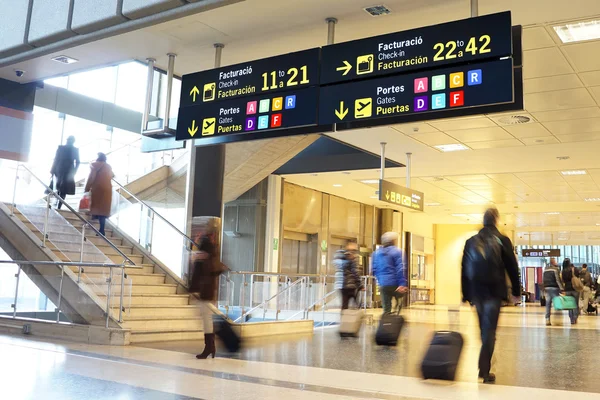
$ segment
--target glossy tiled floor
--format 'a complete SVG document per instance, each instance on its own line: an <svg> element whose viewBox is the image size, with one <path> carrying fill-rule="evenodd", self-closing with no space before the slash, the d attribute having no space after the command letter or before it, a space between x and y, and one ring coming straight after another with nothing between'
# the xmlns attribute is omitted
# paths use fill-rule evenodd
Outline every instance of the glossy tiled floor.
<svg viewBox="0 0 600 400"><path fill-rule="evenodd" d="M580 324L572 328L562 316L555 316L553 328L544 327L542 310L538 307L503 309L496 351L495 369L499 382L494 386L477 384L476 362L479 344L476 322L470 309L452 311L439 307L416 309L405 312L408 323L397 348L380 348L372 344L373 327L365 327L360 338L340 340L335 329L318 330L314 336L272 338L248 342L241 353L233 356L220 352L215 360L196 360L193 356L203 343L178 342L149 344L144 347L122 347L94 346L27 339L20 337L0 336L0 399L87 399L91 400L110 399L314 399L482 399L539 398L600 399L600 381L596 362L600 345L600 317L582 315ZM418 377L418 365L432 332L441 329L461 330L466 340L457 383L422 382Z"/></svg>

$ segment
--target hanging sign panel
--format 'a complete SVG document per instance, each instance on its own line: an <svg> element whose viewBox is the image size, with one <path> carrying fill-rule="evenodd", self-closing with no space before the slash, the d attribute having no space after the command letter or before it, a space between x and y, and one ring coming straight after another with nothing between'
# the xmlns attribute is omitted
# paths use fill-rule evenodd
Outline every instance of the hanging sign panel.
<svg viewBox="0 0 600 400"><path fill-rule="evenodd" d="M264 59L256 60L230 66L184 75L182 79L182 85L180 107L196 106L248 96L254 96L318 85L319 62L320 48L307 50Z"/></svg>
<svg viewBox="0 0 600 400"><path fill-rule="evenodd" d="M438 69L428 71L322 87L320 93L319 124L329 124L361 120L365 121L389 117L398 117L415 114L423 114L423 120L435 118L435 112L458 110L464 108L483 106L513 102L513 73L512 58L484 63Z"/></svg>
<svg viewBox="0 0 600 400"><path fill-rule="evenodd" d="M451 64L504 57L512 55L512 41L511 12L498 13L441 24L323 47L322 54L320 84L328 84L401 73L417 70L440 67Z"/></svg>
<svg viewBox="0 0 600 400"><path fill-rule="evenodd" d="M523 249L522 252L522 257L560 257L561 253L560 249Z"/></svg>
<svg viewBox="0 0 600 400"><path fill-rule="evenodd" d="M384 202L418 211L424 211L424 194L420 192L383 180L379 180L379 200Z"/></svg>
<svg viewBox="0 0 600 400"><path fill-rule="evenodd" d="M178 122L176 140L196 139L234 135L247 135L249 141L255 133L309 126L315 126L317 122L317 115L318 87L312 87L298 90L253 96L225 101L211 103L193 107L180 108Z"/></svg>

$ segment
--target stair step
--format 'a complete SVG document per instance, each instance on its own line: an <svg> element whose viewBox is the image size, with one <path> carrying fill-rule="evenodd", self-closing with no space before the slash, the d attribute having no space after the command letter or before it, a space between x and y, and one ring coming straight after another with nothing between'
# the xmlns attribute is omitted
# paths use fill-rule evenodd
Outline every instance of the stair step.
<svg viewBox="0 0 600 400"><path fill-rule="evenodd" d="M173 284L137 284L131 286L131 295L139 295L146 294L150 295L171 294L176 294L177 289L177 285ZM100 295L105 294L108 286L105 282L92 288L96 293ZM121 285L113 282L113 291L116 287Z"/></svg>
<svg viewBox="0 0 600 400"><path fill-rule="evenodd" d="M56 255L63 261L71 261L76 262L80 260L80 252L75 252L54 250L55 255ZM113 255L109 254L103 256L107 257L113 263L117 264L121 264L124 260L123 256L117 255ZM135 265L142 264L144 257L141 255L126 255ZM88 261L96 255L95 253L84 253L84 260ZM94 262L105 262L99 259Z"/></svg>
<svg viewBox="0 0 600 400"><path fill-rule="evenodd" d="M160 307L144 306L133 306L128 309L127 316L123 316L125 320L140 318L169 319L174 319L199 318L198 306L182 305L165 305Z"/></svg>
<svg viewBox="0 0 600 400"><path fill-rule="evenodd" d="M127 275L152 274L154 274L154 265L143 265L137 266L137 265L133 267L126 267L125 271ZM109 268L100 268L82 267L86 272L95 273L109 273ZM71 270L76 273L78 272L78 266L72 266ZM115 274L120 274L120 269L117 269L112 272Z"/></svg>
<svg viewBox="0 0 600 400"><path fill-rule="evenodd" d="M150 306L161 307L167 305L189 305L189 295L185 294L181 295L171 294L135 294L125 299L125 304L127 307L132 306ZM111 307L118 307L120 304L120 297L116 296L111 298ZM102 305L106 303L106 296L99 296L102 301Z"/></svg>
<svg viewBox="0 0 600 400"><path fill-rule="evenodd" d="M166 275L162 274L141 274L134 274L128 275L126 282L131 281L133 285L142 284L164 284ZM92 270L92 272L87 272L85 273L87 281L91 281L95 284L101 284L105 282L108 275L100 272L96 272ZM121 274L114 274L113 279L113 283L121 283Z"/></svg>
<svg viewBox="0 0 600 400"><path fill-rule="evenodd" d="M157 342L172 341L195 340L203 339L204 335L204 331L192 330L157 330L153 331L131 331L130 343L140 343Z"/></svg>
<svg viewBox="0 0 600 400"><path fill-rule="evenodd" d="M169 318L157 319L126 319L123 323L123 328L130 329L135 332L151 331L164 330L168 331L177 330L182 330L199 331L203 330L203 326L202 319L197 316L196 318L174 319Z"/></svg>

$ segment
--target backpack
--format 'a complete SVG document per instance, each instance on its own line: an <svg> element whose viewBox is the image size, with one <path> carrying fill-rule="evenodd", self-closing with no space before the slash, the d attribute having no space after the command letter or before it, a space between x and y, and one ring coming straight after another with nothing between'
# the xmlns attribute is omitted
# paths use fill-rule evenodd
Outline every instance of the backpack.
<svg viewBox="0 0 600 400"><path fill-rule="evenodd" d="M465 249L466 263L466 275L470 281L486 284L492 284L504 280L504 274L502 256L502 242L496 235L484 235L480 232L469 240Z"/></svg>

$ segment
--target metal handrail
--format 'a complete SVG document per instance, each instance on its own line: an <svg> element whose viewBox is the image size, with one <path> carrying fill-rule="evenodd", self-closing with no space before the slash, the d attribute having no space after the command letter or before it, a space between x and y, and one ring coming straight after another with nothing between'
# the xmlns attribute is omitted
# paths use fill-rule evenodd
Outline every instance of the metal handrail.
<svg viewBox="0 0 600 400"><path fill-rule="evenodd" d="M41 265L74 266L92 267L105 268L124 268L128 266L128 265L124 263L120 264L108 263L101 263L79 262L73 262L51 261L37 261L15 260L0 260L0 264L10 264Z"/></svg>
<svg viewBox="0 0 600 400"><path fill-rule="evenodd" d="M28 168L22 164L17 165L17 177L19 168L23 168L30 173L32 177L38 181L44 187L46 191L50 191L49 192L48 196L53 195L57 198L58 201L64 205L80 220L87 226L91 227L94 232L111 247L122 257L129 263L132 265L136 264L115 245L97 230L89 221L84 218L59 196L53 189L48 186ZM12 214L14 214L14 208L16 205L13 200L12 209Z"/></svg>
<svg viewBox="0 0 600 400"><path fill-rule="evenodd" d="M278 292L272 296L268 299L264 301L260 304L251 309L246 312L242 313L243 315L236 319L234 322L238 322L240 320L246 315L251 313L251 312L263 307L269 302L292 288L296 286L304 281L304 278L300 278L294 282L284 289Z"/></svg>
<svg viewBox="0 0 600 400"><path fill-rule="evenodd" d="M328 275L310 274L295 274L279 273L263 272L241 271L230 271L230 274L235 275L246 275L263 276L267 276L272 277L270 276L291 277L321 277L326 276Z"/></svg>
<svg viewBox="0 0 600 400"><path fill-rule="evenodd" d="M144 201L140 199L132 193L121 184L113 178L112 180L119 188L125 192L131 197L151 211L174 230L181 236L185 238L189 243L198 248L200 247L196 242L184 233L182 232L164 217L156 211Z"/></svg>
<svg viewBox="0 0 600 400"><path fill-rule="evenodd" d="M313 307L322 302L333 294L337 293L338 291L339 290L335 289L334 290L326 294L322 297L304 309L299 311L288 318L287 320L289 320L295 317L299 314L303 312L309 312Z"/></svg>

